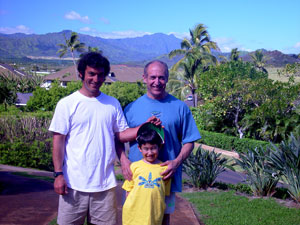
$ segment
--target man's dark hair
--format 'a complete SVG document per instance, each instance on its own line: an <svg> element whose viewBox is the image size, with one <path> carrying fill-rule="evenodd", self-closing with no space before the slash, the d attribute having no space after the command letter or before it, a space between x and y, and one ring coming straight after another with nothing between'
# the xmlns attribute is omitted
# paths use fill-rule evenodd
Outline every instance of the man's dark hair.
<svg viewBox="0 0 300 225"><path fill-rule="evenodd" d="M156 131L151 129L146 129L148 130L145 130L138 136L136 140L137 140L138 146L140 147L145 144L149 143L151 144L155 144L159 146L163 145L162 144L162 140L161 138Z"/></svg>
<svg viewBox="0 0 300 225"><path fill-rule="evenodd" d="M161 64L164 68L165 74L164 74L168 79L169 74L168 67L166 63L159 60L154 60L152 61L151 61L145 65L144 70L144 74L147 78L148 74L148 67L152 64L157 63Z"/></svg>
<svg viewBox="0 0 300 225"><path fill-rule="evenodd" d="M103 68L105 76L106 76L109 74L110 70L110 64L108 60L98 52L89 52L84 54L83 54L81 58L79 59L77 68L79 73L81 74L81 79L84 80L85 71L87 66L91 67L95 69Z"/></svg>

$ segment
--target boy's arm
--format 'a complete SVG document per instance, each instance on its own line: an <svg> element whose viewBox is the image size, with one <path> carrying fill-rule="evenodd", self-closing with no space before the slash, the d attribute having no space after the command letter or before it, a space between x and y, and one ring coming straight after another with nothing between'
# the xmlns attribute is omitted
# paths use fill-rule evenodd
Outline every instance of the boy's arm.
<svg viewBox="0 0 300 225"><path fill-rule="evenodd" d="M164 181L165 183L165 195L168 196L170 195L171 189L171 179L166 180Z"/></svg>

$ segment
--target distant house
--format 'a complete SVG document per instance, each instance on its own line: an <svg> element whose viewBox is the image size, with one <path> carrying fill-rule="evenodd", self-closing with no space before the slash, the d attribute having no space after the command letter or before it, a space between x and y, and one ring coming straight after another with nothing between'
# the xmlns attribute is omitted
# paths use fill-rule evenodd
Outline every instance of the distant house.
<svg viewBox="0 0 300 225"><path fill-rule="evenodd" d="M105 84L110 84L117 81L125 82L129 82L133 83L142 80L143 71L143 67L134 66L120 65L111 65L110 74L106 77ZM81 80L80 79L75 72L75 66L70 66L55 73L48 75L44 77L44 83L41 87L48 88L49 88L54 80L59 80L61 85L62 86L66 87L68 82Z"/></svg>
<svg viewBox="0 0 300 225"><path fill-rule="evenodd" d="M18 92L17 95L17 99L15 105L18 106L25 106L27 103L30 97L34 95L31 93L22 93Z"/></svg>
<svg viewBox="0 0 300 225"><path fill-rule="evenodd" d="M28 77L32 77L32 76L25 73L9 65L5 64L0 64L0 73L6 75L4 76L13 77L18 77L23 78ZM34 94L30 93L22 93L18 92L17 95L17 99L15 103L16 106L25 106L30 97Z"/></svg>
<svg viewBox="0 0 300 225"><path fill-rule="evenodd" d="M31 77L31 75L29 75L9 65L5 64L0 64L0 73L2 73L6 75L8 75L12 74L19 77Z"/></svg>

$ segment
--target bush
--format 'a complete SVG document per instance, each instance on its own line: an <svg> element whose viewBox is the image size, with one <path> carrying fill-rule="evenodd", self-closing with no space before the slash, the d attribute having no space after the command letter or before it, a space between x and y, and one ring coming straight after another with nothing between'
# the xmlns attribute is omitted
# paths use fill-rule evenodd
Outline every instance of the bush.
<svg viewBox="0 0 300 225"><path fill-rule="evenodd" d="M192 153L186 160L183 165L183 169L186 174L191 178L193 186L199 188L203 188L205 189L212 186L215 180L219 174L225 170L226 164L228 161L228 159L220 158L221 153L217 154L213 151L211 152L203 150L200 146L194 154Z"/></svg>
<svg viewBox="0 0 300 225"><path fill-rule="evenodd" d="M8 142L4 144L0 144L0 163L5 164L17 166L24 167L36 168L44 170L53 171L52 156L51 152L46 151L45 145L51 145L51 139L48 139L43 142L39 141L35 141L32 143L23 143L25 142L15 140L12 144Z"/></svg>
<svg viewBox="0 0 300 225"><path fill-rule="evenodd" d="M267 146L270 146L270 143L262 141L258 141L256 140L245 138L241 139L237 137L225 135L225 134L218 133L201 130L200 129L200 133L202 137L199 141L200 143L230 151L234 151L242 153L243 152L247 152L249 148L250 149L253 149L257 147L261 147L265 150Z"/></svg>
<svg viewBox="0 0 300 225"><path fill-rule="evenodd" d="M279 179L274 169L269 164L267 160L267 156L271 152L269 150L265 150L261 148L256 148L254 149L249 149L247 153L239 153L239 159L235 159L236 163L244 170L247 175L247 181L251 188L255 196L272 196L275 192L275 188L277 184Z"/></svg>
<svg viewBox="0 0 300 225"><path fill-rule="evenodd" d="M120 103L123 109L127 105L141 96L146 92L146 89L144 85L140 82L133 83L125 82L115 82L110 85L103 85L100 90L104 93L108 95L112 96L119 100Z"/></svg>
<svg viewBox="0 0 300 225"><path fill-rule="evenodd" d="M292 134L288 140L280 143L279 147L273 145L270 147L271 153L269 157L270 163L278 172L280 176L284 178L283 180L286 182L288 191L291 196L296 202L300 203L300 137L294 137Z"/></svg>
<svg viewBox="0 0 300 225"><path fill-rule="evenodd" d="M53 170L51 154L52 142L51 134L48 129L52 115L52 113L46 112L41 112L39 113L21 113L8 115L4 114L1 114L0 121L0 139L1 143L0 148L0 163L18 166L35 168L49 170Z"/></svg>

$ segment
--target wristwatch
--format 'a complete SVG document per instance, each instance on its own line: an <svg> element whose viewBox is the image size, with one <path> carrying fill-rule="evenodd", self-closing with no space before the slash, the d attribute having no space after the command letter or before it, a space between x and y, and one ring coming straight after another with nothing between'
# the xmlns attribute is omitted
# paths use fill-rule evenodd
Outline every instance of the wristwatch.
<svg viewBox="0 0 300 225"><path fill-rule="evenodd" d="M63 172L53 172L53 175L55 178L59 176L59 175L63 175Z"/></svg>

